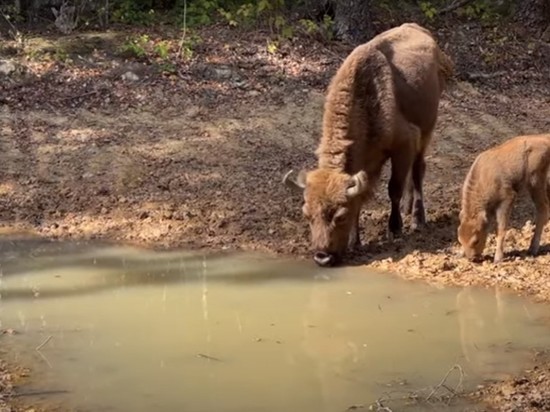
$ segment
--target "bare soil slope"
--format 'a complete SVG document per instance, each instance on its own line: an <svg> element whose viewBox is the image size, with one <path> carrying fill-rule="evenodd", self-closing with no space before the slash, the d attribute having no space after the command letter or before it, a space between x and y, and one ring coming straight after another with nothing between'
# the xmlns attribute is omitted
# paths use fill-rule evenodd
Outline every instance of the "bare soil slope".
<svg viewBox="0 0 550 412"><path fill-rule="evenodd" d="M269 54L260 38L238 38L225 45L206 31L196 58L179 66L173 75L163 75L151 64L124 62L111 54L116 35L91 34L57 40L70 54L78 44L72 63L41 59L25 59L23 74L4 81L0 111L0 146L3 160L0 164L0 218L4 226L27 228L51 237L98 237L163 247L258 250L307 258L308 231L300 212L301 199L281 185L281 177L288 168L313 167L315 160L313 153L319 137L325 86L350 48L329 48L302 40ZM513 253L502 266L470 264L457 257L456 229L462 181L473 159L481 151L514 135L549 131L550 123L549 84L536 64L525 69L522 58L514 58L507 71L468 82L462 57L469 54L458 46L449 52L458 61L459 77L442 100L437 133L428 158L426 187L429 227L423 232L406 234L392 245L385 240L389 203L384 179L376 198L362 216L364 250L350 261L436 282L502 284L548 298L550 287L545 275L550 258L545 252L535 259L524 256L532 228L526 221L532 218L532 207L528 200L516 206L514 225L507 239L507 250ZM51 50L55 40L36 38L34 56ZM137 75L138 81L123 79L127 70ZM522 57L521 44L506 46ZM544 242L550 242L549 229L545 231ZM83 59L83 50L93 51Z"/></svg>

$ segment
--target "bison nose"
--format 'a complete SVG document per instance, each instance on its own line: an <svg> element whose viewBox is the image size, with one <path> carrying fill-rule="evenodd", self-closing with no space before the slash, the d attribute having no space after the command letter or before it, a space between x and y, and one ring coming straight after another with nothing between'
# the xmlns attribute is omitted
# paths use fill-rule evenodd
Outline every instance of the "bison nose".
<svg viewBox="0 0 550 412"><path fill-rule="evenodd" d="M314 255L314 260L318 265L323 266L328 266L334 263L334 256L325 252L316 252Z"/></svg>

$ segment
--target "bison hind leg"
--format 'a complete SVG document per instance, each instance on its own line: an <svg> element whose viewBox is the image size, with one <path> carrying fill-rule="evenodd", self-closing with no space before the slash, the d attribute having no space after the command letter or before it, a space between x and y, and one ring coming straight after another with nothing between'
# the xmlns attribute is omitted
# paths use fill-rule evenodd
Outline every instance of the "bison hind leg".
<svg viewBox="0 0 550 412"><path fill-rule="evenodd" d="M407 181L405 190L403 196L401 209L403 214L408 215L412 215L413 210L414 192L414 187L410 173Z"/></svg>
<svg viewBox="0 0 550 412"><path fill-rule="evenodd" d="M412 170L413 202L412 212L413 220L412 227L414 231L425 225L426 221L425 213L423 189L423 183L426 167L423 151L415 159Z"/></svg>
<svg viewBox="0 0 550 412"><path fill-rule="evenodd" d="M391 211L388 224L388 228L391 235L394 236L400 235L402 231L403 223L401 215L401 201L407 185L408 176L414 159L414 153L411 147L404 146L400 148L391 156L391 161L392 165L391 176L388 186L388 192L391 202Z"/></svg>

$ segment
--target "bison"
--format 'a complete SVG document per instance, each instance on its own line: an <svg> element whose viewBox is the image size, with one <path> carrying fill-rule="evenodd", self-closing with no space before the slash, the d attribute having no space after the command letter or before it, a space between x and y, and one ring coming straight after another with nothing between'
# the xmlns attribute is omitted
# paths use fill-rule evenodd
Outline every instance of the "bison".
<svg viewBox="0 0 550 412"><path fill-rule="evenodd" d="M533 255L538 254L542 231L550 216L550 188L547 182L547 177L550 166L550 134L518 136L483 152L476 157L465 179L462 190L462 203L459 217L458 238L465 256L472 260L478 260L483 252L488 234L490 220L496 217L497 229L497 238L496 251L493 259L496 264L504 258L503 245L508 220L512 205L516 197L521 190L527 189L536 207L536 225L528 252Z"/></svg>
<svg viewBox="0 0 550 412"><path fill-rule="evenodd" d="M388 227L390 235L398 235L402 229L400 203L406 186L408 198L405 205L406 212L413 214L413 227L419 227L425 223L422 186L426 167L424 157L436 123L440 97L453 73L453 62L441 51L429 30L413 23L406 23L378 35L368 42L355 48L342 64L330 82L325 100L322 137L315 153L319 159L317 169L307 172L303 170L296 176L291 169L283 178L284 184L304 192L303 214L309 222L315 262L323 267L340 262L347 248L360 245L358 222L361 207L373 193L386 160L391 159L391 176L388 186L391 208Z"/></svg>

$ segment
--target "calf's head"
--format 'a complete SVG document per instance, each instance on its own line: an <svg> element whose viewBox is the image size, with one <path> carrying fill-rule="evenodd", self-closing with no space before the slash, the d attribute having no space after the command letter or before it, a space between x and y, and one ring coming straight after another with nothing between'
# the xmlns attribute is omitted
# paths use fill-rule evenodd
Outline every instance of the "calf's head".
<svg viewBox="0 0 550 412"><path fill-rule="evenodd" d="M488 234L488 220L485 212L482 212L475 216L468 216L461 210L460 217L460 224L458 228L458 239L463 251L465 257L472 261L481 259L482 254L485 246Z"/></svg>
<svg viewBox="0 0 550 412"><path fill-rule="evenodd" d="M328 169L318 169L308 173L301 171L297 177L293 177L293 171L288 172L283 180L286 185L295 190L303 192L304 202L302 210L305 218L309 221L312 248L315 262L323 267L338 264L350 243L350 234L352 237L357 215L362 203L361 199L367 189L367 174L362 171L354 175Z"/></svg>

